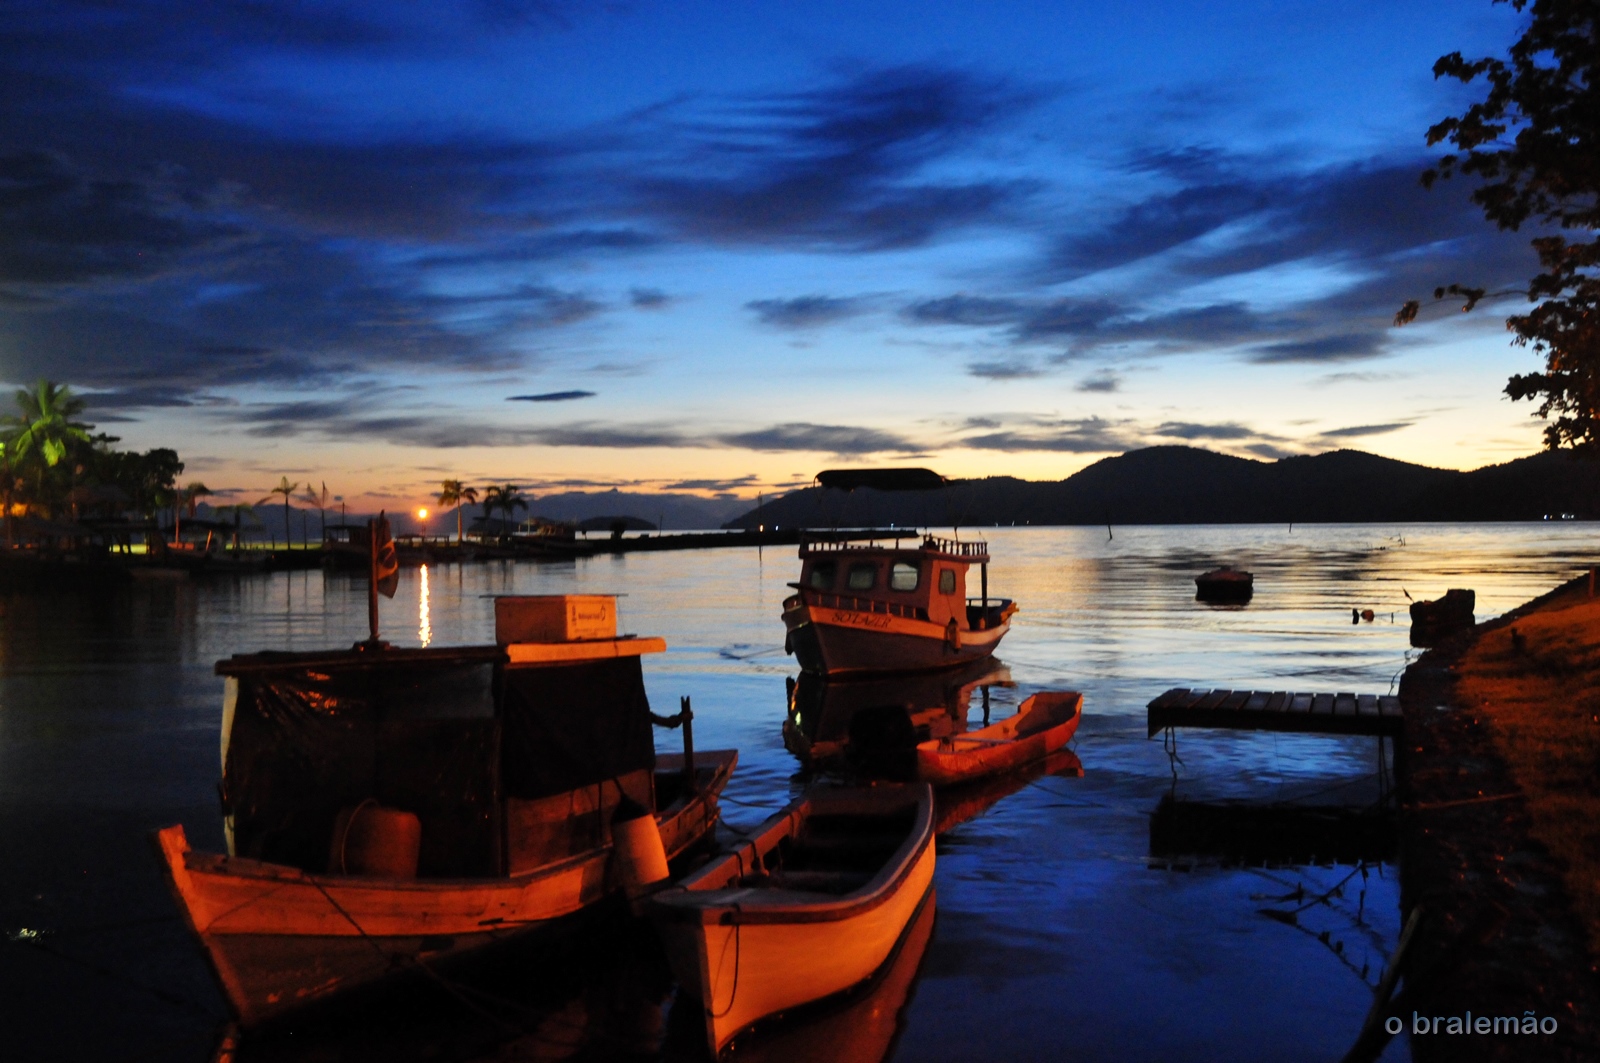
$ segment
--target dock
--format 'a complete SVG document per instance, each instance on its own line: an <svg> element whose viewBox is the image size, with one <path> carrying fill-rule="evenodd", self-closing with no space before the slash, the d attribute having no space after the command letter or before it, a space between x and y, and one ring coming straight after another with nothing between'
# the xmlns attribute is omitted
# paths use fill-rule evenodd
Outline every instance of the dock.
<svg viewBox="0 0 1600 1063"><path fill-rule="evenodd" d="M1402 734L1403 718L1398 696L1344 693L1303 693L1280 691L1246 691L1172 688L1147 704L1147 734L1151 737L1168 728L1183 727L1223 729L1246 729L1304 733L1390 737Z"/></svg>

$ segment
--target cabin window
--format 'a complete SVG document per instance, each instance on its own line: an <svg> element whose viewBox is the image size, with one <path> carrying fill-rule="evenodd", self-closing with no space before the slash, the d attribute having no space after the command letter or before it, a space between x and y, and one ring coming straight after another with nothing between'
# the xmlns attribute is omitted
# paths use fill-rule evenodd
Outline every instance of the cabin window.
<svg viewBox="0 0 1600 1063"><path fill-rule="evenodd" d="M940 570L939 589L941 594L951 594L955 593L956 587L956 575L953 569L944 569Z"/></svg>
<svg viewBox="0 0 1600 1063"><path fill-rule="evenodd" d="M848 589L858 591L870 590L874 587L877 567L874 563L856 563L850 567L848 575Z"/></svg>
<svg viewBox="0 0 1600 1063"><path fill-rule="evenodd" d="M810 572L808 584L810 588L822 591L831 590L834 586L836 575L836 564L832 561L823 561L815 564Z"/></svg>
<svg viewBox="0 0 1600 1063"><path fill-rule="evenodd" d="M919 578L919 569L917 565L898 561L892 564L890 576L890 586L893 591L913 591L917 589Z"/></svg>

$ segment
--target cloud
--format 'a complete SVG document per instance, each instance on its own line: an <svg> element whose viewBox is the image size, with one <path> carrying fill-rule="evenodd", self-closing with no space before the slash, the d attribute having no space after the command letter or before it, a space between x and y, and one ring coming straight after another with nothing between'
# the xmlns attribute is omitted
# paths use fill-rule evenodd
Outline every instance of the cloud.
<svg viewBox="0 0 1600 1063"><path fill-rule="evenodd" d="M1351 438L1387 434L1410 426L1415 422L1406 421L1392 423L1354 426L1330 430L1319 433L1321 437L1331 439Z"/></svg>
<svg viewBox="0 0 1600 1063"><path fill-rule="evenodd" d="M958 294L911 303L901 309L901 315L912 323L937 325L994 326L1012 323L1025 316L1027 305L1017 299L974 296Z"/></svg>
<svg viewBox="0 0 1600 1063"><path fill-rule="evenodd" d="M596 396L595 392L584 390L569 390L554 392L509 396L507 401L513 401L543 403L572 401Z"/></svg>
<svg viewBox="0 0 1600 1063"><path fill-rule="evenodd" d="M1281 342L1256 348L1247 355L1249 361L1260 364L1347 362L1382 357L1388 338L1383 332L1372 331L1359 333L1349 332L1303 340Z"/></svg>
<svg viewBox="0 0 1600 1063"><path fill-rule="evenodd" d="M973 449L1009 452L1120 453L1138 445L1135 439L1126 434L1124 426L1096 417L1073 420L1038 420L1019 430L1002 430L961 438L960 445Z"/></svg>
<svg viewBox="0 0 1600 1063"><path fill-rule="evenodd" d="M811 295L785 299L765 299L748 302L745 307L755 312L762 323L779 328L810 328L828 324L861 314L866 309L862 298Z"/></svg>
<svg viewBox="0 0 1600 1063"><path fill-rule="evenodd" d="M1207 424L1184 422L1166 422L1153 429L1152 434L1163 437L1191 440L1237 440L1258 437L1262 434L1253 429L1235 422L1216 424Z"/></svg>
<svg viewBox="0 0 1600 1063"><path fill-rule="evenodd" d="M632 306L639 309L661 309L667 306L672 300L663 291L653 288L641 288L637 287L630 290L630 301Z"/></svg>
<svg viewBox="0 0 1600 1063"><path fill-rule="evenodd" d="M1121 376L1109 370L1102 370L1083 378L1076 384L1075 389L1080 392L1101 393L1112 393L1120 390L1122 382Z"/></svg>
<svg viewBox="0 0 1600 1063"><path fill-rule="evenodd" d="M1023 359L1007 359L973 362L968 364L967 371L970 375L986 379L997 380L1026 379L1042 376L1043 372L1039 367Z"/></svg>
<svg viewBox="0 0 1600 1063"><path fill-rule="evenodd" d="M723 445L766 452L805 451L855 455L886 452L905 453L925 449L922 445L890 432L874 429L803 423L788 423L761 430L720 435L716 440Z"/></svg>

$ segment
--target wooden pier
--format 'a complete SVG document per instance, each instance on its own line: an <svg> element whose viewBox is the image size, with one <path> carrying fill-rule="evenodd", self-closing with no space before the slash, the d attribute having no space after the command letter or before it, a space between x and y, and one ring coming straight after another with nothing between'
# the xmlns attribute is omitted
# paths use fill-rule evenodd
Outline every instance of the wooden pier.
<svg viewBox="0 0 1600 1063"><path fill-rule="evenodd" d="M1147 706L1148 733L1151 738L1166 728L1183 727L1268 730L1290 732L1347 735L1400 736L1403 722L1399 697L1387 695L1216 690L1173 688L1153 700Z"/></svg>

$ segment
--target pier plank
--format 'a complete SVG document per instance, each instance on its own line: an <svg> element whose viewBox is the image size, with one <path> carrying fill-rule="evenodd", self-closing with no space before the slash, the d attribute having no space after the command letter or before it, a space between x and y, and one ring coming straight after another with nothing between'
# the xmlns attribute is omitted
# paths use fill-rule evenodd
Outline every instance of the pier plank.
<svg viewBox="0 0 1600 1063"><path fill-rule="evenodd" d="M1250 695L1250 691L1236 691L1231 693L1219 704L1218 708L1230 711L1242 710Z"/></svg>
<svg viewBox="0 0 1600 1063"><path fill-rule="evenodd" d="M1296 712L1310 712L1312 707L1313 695L1306 693L1295 693L1290 695L1291 702L1289 711Z"/></svg>
<svg viewBox="0 0 1600 1063"><path fill-rule="evenodd" d="M1335 698L1334 694L1315 694L1313 698L1310 711L1314 714L1332 714Z"/></svg>
<svg viewBox="0 0 1600 1063"><path fill-rule="evenodd" d="M1147 726L1150 737L1169 727L1272 730L1305 733L1390 736L1400 734L1404 723L1396 696L1348 693L1294 693L1282 691L1216 690L1172 688L1147 704Z"/></svg>
<svg viewBox="0 0 1600 1063"><path fill-rule="evenodd" d="M1292 696L1286 692L1279 691L1270 693L1264 711L1275 713L1285 711Z"/></svg>
<svg viewBox="0 0 1600 1063"><path fill-rule="evenodd" d="M1357 700L1355 694L1342 692L1335 695L1332 711L1337 715L1356 715L1357 709Z"/></svg>
<svg viewBox="0 0 1600 1063"><path fill-rule="evenodd" d="M1217 708L1233 692L1226 690L1212 690L1191 707L1197 710L1207 710Z"/></svg>
<svg viewBox="0 0 1600 1063"><path fill-rule="evenodd" d="M1363 694L1357 697L1357 714L1364 716L1374 716L1378 714L1378 698L1374 695Z"/></svg>

